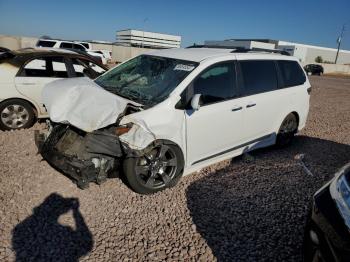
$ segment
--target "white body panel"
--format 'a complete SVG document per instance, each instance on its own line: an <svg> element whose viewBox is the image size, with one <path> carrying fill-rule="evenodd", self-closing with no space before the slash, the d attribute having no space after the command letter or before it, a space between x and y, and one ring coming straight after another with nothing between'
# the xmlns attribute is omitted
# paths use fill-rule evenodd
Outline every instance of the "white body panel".
<svg viewBox="0 0 350 262"><path fill-rule="evenodd" d="M187 140L187 149L188 155L187 160L188 164L192 164L196 162L231 148L234 144L241 144L245 141L241 138L242 132L241 128L243 123L243 110L236 111L232 111L233 109L244 106L238 98L237 100L230 100L220 103L218 103L201 107L198 111L186 110L185 116L186 118Z"/></svg>
<svg viewBox="0 0 350 262"><path fill-rule="evenodd" d="M29 97L23 94L16 88L16 84L15 77L18 71L18 67L12 65L7 63L2 63L4 64L0 64L0 102L10 99L17 98L26 100L32 104L35 108L35 109L38 113L38 117L47 117L47 113L41 114L40 111L40 100L37 100L30 96Z"/></svg>
<svg viewBox="0 0 350 262"><path fill-rule="evenodd" d="M51 119L55 122L63 122L68 123L81 129L88 132L102 128L112 124L116 122L117 118L124 110L127 104L133 102L118 96L114 95L100 87L91 80L85 77L73 78L56 81L48 85L46 85L42 92L42 100L46 107Z"/></svg>
<svg viewBox="0 0 350 262"><path fill-rule="evenodd" d="M15 80L15 85L18 92L22 95L28 100L30 100L29 99L34 101L36 106L37 106L38 114L40 117L47 117L48 115L43 103L41 97L42 90L45 85L59 79L60 78L44 77L16 77Z"/></svg>
<svg viewBox="0 0 350 262"><path fill-rule="evenodd" d="M0 63L0 102L11 99L22 99L28 101L34 107L37 118L46 118L49 116L42 99L42 91L46 85L54 81L62 79L74 79L72 78L66 78L46 77L42 76L38 77L30 76L19 76L17 74L22 66L16 66L9 63ZM41 69L45 68L45 61L39 58L30 61L24 65L26 69ZM63 62L52 62L53 70L63 72L67 71L66 66ZM80 65L74 65L74 69L78 72L82 73L84 68ZM94 64L91 67L97 72L101 72L104 69ZM71 53L71 51L67 50L65 52ZM80 80L80 77L76 78Z"/></svg>
<svg viewBox="0 0 350 262"><path fill-rule="evenodd" d="M296 113L299 119L298 130L304 128L309 108L309 95L307 90L310 86L308 79L302 85L279 89L254 95L240 97L204 106L197 111L176 109L175 106L180 99L180 95L189 84L205 69L214 64L224 61L247 60L251 59L258 60L288 60L297 61L296 58L281 55L261 54L233 54L226 50L203 50L176 49L172 50L164 50L151 54L155 55L188 60L199 62L199 64L172 92L167 99L151 108L123 117L120 124L132 123L138 127L121 136L120 140L135 149L143 149L154 140L168 140L178 145L183 153L185 161L184 175L216 162L230 158L257 148L271 145L275 143L277 133L285 117L292 112ZM110 117L110 124L117 118L124 105L120 105L120 110L115 111ZM70 108L78 106L81 101L70 102ZM83 124L75 126L83 129ZM231 110L242 107L239 111ZM62 123L68 119L61 118ZM67 118L69 113L65 111ZM253 108L248 106L254 104Z"/></svg>

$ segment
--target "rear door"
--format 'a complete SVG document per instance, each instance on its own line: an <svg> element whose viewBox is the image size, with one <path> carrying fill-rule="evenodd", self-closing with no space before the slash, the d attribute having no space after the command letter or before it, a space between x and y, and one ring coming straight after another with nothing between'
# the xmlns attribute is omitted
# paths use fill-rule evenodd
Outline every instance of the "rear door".
<svg viewBox="0 0 350 262"><path fill-rule="evenodd" d="M196 164L202 162L229 152L234 146L241 143L242 129L242 112L243 106L237 96L236 72L234 62L230 61L216 64L203 71L191 84L187 89L189 99L195 94L202 94L202 101L200 109L196 111L190 109L186 111L185 115L186 119L188 163L190 165Z"/></svg>
<svg viewBox="0 0 350 262"><path fill-rule="evenodd" d="M45 85L55 80L69 77L68 76L68 71L67 71L65 59L61 57L44 57L40 58L37 58L30 61L24 65L15 78L15 82L17 90L23 95L29 98L30 100L35 102L39 108L41 114L47 115L46 110L43 105L41 97L42 90Z"/></svg>
<svg viewBox="0 0 350 262"><path fill-rule="evenodd" d="M275 129L276 118L279 117L281 108L287 103L286 98L283 94L283 90L278 89L279 79L276 62L273 60L241 60L239 62L243 86L242 91L243 94L242 101L244 109L244 119L243 123L244 129L244 135L246 142L249 142L264 138L268 135L272 134Z"/></svg>

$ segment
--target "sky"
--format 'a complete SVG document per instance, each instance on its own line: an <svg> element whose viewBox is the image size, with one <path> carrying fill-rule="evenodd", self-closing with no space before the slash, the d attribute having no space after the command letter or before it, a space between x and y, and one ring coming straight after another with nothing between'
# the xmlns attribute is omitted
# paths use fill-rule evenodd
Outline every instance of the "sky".
<svg viewBox="0 0 350 262"><path fill-rule="evenodd" d="M307 1L291 0L264 0L235 1L217 0L185 1L179 0L117 1L61 0L57 1L21 0L0 0L0 34L38 37L45 35L55 38L71 40L95 40L116 41L116 30L129 29L139 29L149 31L181 35L183 47L196 43L200 44L207 40L221 40L235 38L267 38L328 47L337 47L336 40L340 34L342 26L346 22L346 27L341 48L350 50L350 0L311 0Z"/></svg>

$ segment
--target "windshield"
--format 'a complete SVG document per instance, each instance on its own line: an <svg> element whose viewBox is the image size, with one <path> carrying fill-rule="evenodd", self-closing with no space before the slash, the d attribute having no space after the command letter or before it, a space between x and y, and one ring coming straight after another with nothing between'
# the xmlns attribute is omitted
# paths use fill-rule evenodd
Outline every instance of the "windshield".
<svg viewBox="0 0 350 262"><path fill-rule="evenodd" d="M164 100L175 88L197 65L197 63L169 58L145 55L141 55L107 72L95 80L96 83L108 91L147 106L152 106Z"/></svg>

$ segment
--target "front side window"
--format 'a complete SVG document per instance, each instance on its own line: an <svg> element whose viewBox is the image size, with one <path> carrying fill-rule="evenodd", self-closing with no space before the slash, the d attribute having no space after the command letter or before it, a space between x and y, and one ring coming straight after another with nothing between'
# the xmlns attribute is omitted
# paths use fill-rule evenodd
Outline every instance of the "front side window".
<svg viewBox="0 0 350 262"><path fill-rule="evenodd" d="M305 83L306 79L306 77L304 73L299 64L295 61L291 61L279 60L278 63L282 76L284 84L284 87L296 86ZM311 70L313 69L315 68L311 68Z"/></svg>
<svg viewBox="0 0 350 262"><path fill-rule="evenodd" d="M192 84L193 94L201 94L202 105L205 105L221 101L227 100L231 98L235 97L235 79L234 64L231 62L225 62L211 67L207 69L203 72L196 78Z"/></svg>
<svg viewBox="0 0 350 262"><path fill-rule="evenodd" d="M252 95L260 93L265 92L276 90L278 86L277 77L277 73L276 69L275 62L271 60L246 60L244 61L240 61L241 68L243 81L244 85L244 95Z"/></svg>
<svg viewBox="0 0 350 262"><path fill-rule="evenodd" d="M94 79L100 75L105 72L105 69L87 60L83 59L80 59L74 58L72 60L73 67L77 78L78 77L82 77L86 76L92 79Z"/></svg>
<svg viewBox="0 0 350 262"><path fill-rule="evenodd" d="M113 93L145 105L146 106L152 106L164 100L185 78L197 65L197 63L193 62L169 58L146 55L142 55L132 59L125 63L109 71L95 80L96 83L105 89Z"/></svg>

